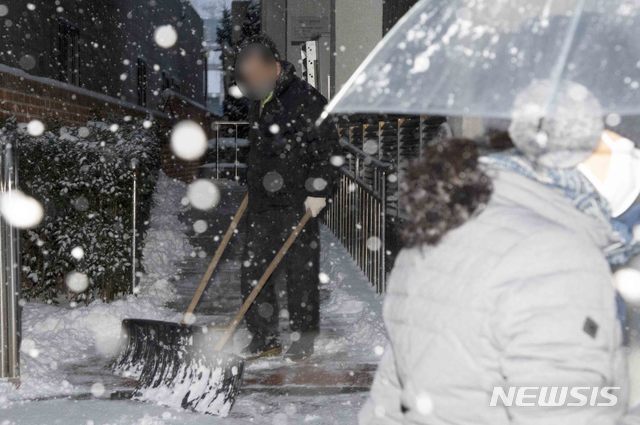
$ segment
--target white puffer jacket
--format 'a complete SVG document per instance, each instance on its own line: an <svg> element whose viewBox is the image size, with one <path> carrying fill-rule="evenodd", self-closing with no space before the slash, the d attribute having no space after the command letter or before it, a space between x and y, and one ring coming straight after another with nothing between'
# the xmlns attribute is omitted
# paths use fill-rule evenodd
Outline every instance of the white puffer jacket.
<svg viewBox="0 0 640 425"><path fill-rule="evenodd" d="M579 211L560 194L532 180L513 173L500 172L494 181L494 193L488 207L475 218L447 234L437 247L406 249L400 253L390 278L389 290L385 300L384 315L391 343L381 361L370 396L359 417L360 425L422 424L437 425L612 425L620 422L627 409L627 375L620 323L618 319L610 269L601 250L610 243L611 230L603 224ZM612 407L489 407L494 386L558 386L619 387L617 404Z"/></svg>

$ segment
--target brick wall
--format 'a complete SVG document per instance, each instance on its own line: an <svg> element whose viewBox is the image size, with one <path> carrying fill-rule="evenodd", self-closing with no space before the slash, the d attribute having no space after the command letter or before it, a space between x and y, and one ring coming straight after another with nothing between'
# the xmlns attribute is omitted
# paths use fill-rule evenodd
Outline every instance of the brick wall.
<svg viewBox="0 0 640 425"><path fill-rule="evenodd" d="M70 90L59 85L48 84L38 79L32 80L22 76L4 72L0 72L0 114L4 119L8 116L14 116L20 121L29 121L33 119L39 119L46 123L52 124L57 122L70 125L83 125L87 120L96 118L120 120L126 115L139 116L146 116L144 112L114 102L97 96L92 96Z"/></svg>
<svg viewBox="0 0 640 425"><path fill-rule="evenodd" d="M164 136L162 149L163 169L167 175L189 182L196 177L200 162L187 162L179 160L173 156L169 148L169 139L170 131L174 123L182 119L191 119L199 123L213 137L211 124L218 118L201 106L174 93L166 93L165 103L168 113L146 109L130 103L55 81L40 77L34 77L20 71L0 65L0 120L14 115L19 122L28 122L34 119L42 120L46 125L59 124L76 126L83 125L89 120L97 119L117 123L122 121L127 116L134 118L152 118L157 128Z"/></svg>

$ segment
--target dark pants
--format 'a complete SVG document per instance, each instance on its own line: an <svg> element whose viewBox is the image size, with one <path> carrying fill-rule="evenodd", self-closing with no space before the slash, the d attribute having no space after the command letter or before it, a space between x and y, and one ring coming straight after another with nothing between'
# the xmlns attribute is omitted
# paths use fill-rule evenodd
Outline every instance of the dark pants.
<svg viewBox="0 0 640 425"><path fill-rule="evenodd" d="M279 312L274 277L285 273L289 317L291 330L299 332L317 332L319 328L319 261L320 249L318 220L311 219L286 255L245 316L248 329L256 337L270 338L278 335ZM292 209L274 209L260 212L249 211L247 217L241 281L241 290L245 300L254 287L287 238L303 216L303 211L296 211Z"/></svg>

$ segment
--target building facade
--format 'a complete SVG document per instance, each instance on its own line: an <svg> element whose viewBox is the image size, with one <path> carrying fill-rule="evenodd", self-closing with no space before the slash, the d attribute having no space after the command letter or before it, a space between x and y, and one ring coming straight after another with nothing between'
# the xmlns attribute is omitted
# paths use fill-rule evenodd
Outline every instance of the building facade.
<svg viewBox="0 0 640 425"><path fill-rule="evenodd" d="M31 75L53 79L148 108L157 109L163 104L162 92L169 89L203 105L206 101L206 57L203 47L203 22L187 0L114 0L102 1L80 0L8 0L0 8L0 38L3 47L0 51L0 64L19 69ZM177 32L177 42L171 48L160 48L154 40L155 29L164 25L171 25Z"/></svg>
<svg viewBox="0 0 640 425"><path fill-rule="evenodd" d="M217 15L204 19L204 34L207 53L207 99L206 104L208 109L220 116L224 114L223 108L224 94L224 73L221 54L221 46L218 45L217 38L217 33L220 19Z"/></svg>
<svg viewBox="0 0 640 425"><path fill-rule="evenodd" d="M274 41L287 60L295 64L299 73L302 73L301 54L301 45L308 41L317 41L317 88L328 98L332 97L348 79L389 29L415 4L418 0L264 0L262 4L262 28Z"/></svg>

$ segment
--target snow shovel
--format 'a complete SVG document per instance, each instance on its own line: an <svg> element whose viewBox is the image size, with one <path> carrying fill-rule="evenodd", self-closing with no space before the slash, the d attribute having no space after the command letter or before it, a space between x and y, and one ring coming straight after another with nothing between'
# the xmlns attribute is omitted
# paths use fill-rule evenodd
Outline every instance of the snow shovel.
<svg viewBox="0 0 640 425"><path fill-rule="evenodd" d="M113 369L116 374L127 377L137 378L148 363L152 363L156 367L165 367L170 363L175 351L180 356L185 348L193 344L193 334L206 332L206 327L188 326L192 323L194 318L193 313L201 298L238 225L248 206L248 195L245 195L210 263L197 288L187 309L184 314L181 323L177 323L140 319L125 319L122 324L123 332L127 338L127 344L113 364Z"/></svg>
<svg viewBox="0 0 640 425"><path fill-rule="evenodd" d="M138 384L133 396L136 400L148 401L171 407L178 407L212 415L227 416L240 389L244 364L244 359L234 354L222 351L230 340L250 307L300 233L312 216L308 210L304 216L282 246L217 343L211 352L205 347L194 345L194 350L179 352L180 356L174 355L168 363L163 363L161 368L148 367L154 363L146 363L142 370Z"/></svg>

